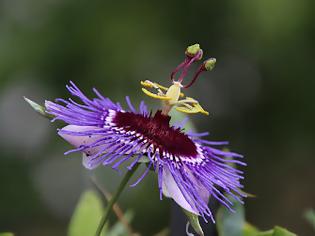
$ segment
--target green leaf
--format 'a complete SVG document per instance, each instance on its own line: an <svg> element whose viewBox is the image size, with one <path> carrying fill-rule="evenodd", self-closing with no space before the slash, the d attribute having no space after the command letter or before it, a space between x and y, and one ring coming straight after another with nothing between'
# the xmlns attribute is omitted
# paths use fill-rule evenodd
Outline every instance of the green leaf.
<svg viewBox="0 0 315 236"><path fill-rule="evenodd" d="M81 236L94 235L102 216L103 212L104 212L101 199L99 197L96 192L90 190L84 192L81 196L73 214L70 223L68 230L68 236ZM101 234L104 235L106 234Z"/></svg>
<svg viewBox="0 0 315 236"><path fill-rule="evenodd" d="M261 232L257 228L245 221L244 206L235 200L230 199L234 205L233 209L235 209L236 213L231 213L228 209L223 206L220 207L218 211L216 216L217 224L218 235L221 236L297 236L293 233L284 228L277 226L270 230Z"/></svg>
<svg viewBox="0 0 315 236"><path fill-rule="evenodd" d="M288 231L287 229L277 226L276 227L275 225L274 230L273 236L295 236L297 235L293 233Z"/></svg>
<svg viewBox="0 0 315 236"><path fill-rule="evenodd" d="M243 226L243 236L256 236L258 232L258 229L252 225L247 222L245 222Z"/></svg>
<svg viewBox="0 0 315 236"><path fill-rule="evenodd" d="M312 209L310 209L306 211L304 216L309 223L313 226L313 227L315 231L315 211Z"/></svg>
<svg viewBox="0 0 315 236"><path fill-rule="evenodd" d="M260 232L254 236L295 236L297 235L293 233L288 231L287 229L277 226L275 226L274 229L263 232Z"/></svg>
<svg viewBox="0 0 315 236"><path fill-rule="evenodd" d="M217 224L216 223L219 236L242 236L243 234L244 226L245 222L244 209L243 205L233 199L229 199L233 202L233 208L235 211L235 213L230 212L226 207L222 206L219 209L216 216Z"/></svg>
<svg viewBox="0 0 315 236"><path fill-rule="evenodd" d="M9 232L2 232L4 233L0 233L0 236L14 236L14 234Z"/></svg>
<svg viewBox="0 0 315 236"><path fill-rule="evenodd" d="M196 215L182 208L182 209L186 215L192 227L197 234L201 236L204 236L204 234L202 229L200 225L198 215Z"/></svg>
<svg viewBox="0 0 315 236"><path fill-rule="evenodd" d="M122 222L118 221L116 224L111 227L109 232L106 233L106 236L122 236L129 235L129 233L125 226ZM130 223L133 217L133 213L131 211L127 211L124 215L124 220L125 218L126 222Z"/></svg>
<svg viewBox="0 0 315 236"><path fill-rule="evenodd" d="M274 232L274 230L267 230L269 231L259 232L258 233L253 235L254 236L273 236Z"/></svg>
<svg viewBox="0 0 315 236"><path fill-rule="evenodd" d="M170 234L170 229L169 228L165 228L161 230L161 231L154 235L155 236L169 236Z"/></svg>

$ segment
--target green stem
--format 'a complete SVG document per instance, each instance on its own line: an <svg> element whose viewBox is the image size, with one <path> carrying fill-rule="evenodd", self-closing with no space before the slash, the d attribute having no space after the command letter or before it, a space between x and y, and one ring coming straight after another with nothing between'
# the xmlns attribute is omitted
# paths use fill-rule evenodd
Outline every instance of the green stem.
<svg viewBox="0 0 315 236"><path fill-rule="evenodd" d="M102 232L103 228L106 223L108 219L112 208L119 197L124 188L140 164L138 162L131 170L126 173L119 186L116 192L110 200L111 201L109 201L103 216L98 226L95 236L100 236Z"/></svg>

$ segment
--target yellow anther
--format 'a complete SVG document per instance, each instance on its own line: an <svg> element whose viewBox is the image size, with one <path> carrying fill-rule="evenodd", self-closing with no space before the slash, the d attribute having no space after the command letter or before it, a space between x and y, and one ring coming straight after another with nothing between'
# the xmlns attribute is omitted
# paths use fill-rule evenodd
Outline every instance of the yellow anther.
<svg viewBox="0 0 315 236"><path fill-rule="evenodd" d="M142 81L140 82L142 86L150 88L154 87L154 84L151 82L147 80L146 81Z"/></svg>
<svg viewBox="0 0 315 236"><path fill-rule="evenodd" d="M172 85L168 88L165 87L156 83L155 83L148 80L144 81L141 81L141 85L145 87L141 89L147 96L164 101L163 103L165 108L167 108L167 113L173 106L177 110L184 113L192 114L196 113L200 113L208 115L209 113L202 108L198 102L198 101L190 97L187 97L181 100L179 100L180 97L184 97L184 94L180 91L182 86L180 82L173 82L173 85ZM157 90L157 93L150 92L150 91L146 89L146 88L151 88ZM166 93L163 92L166 91Z"/></svg>
<svg viewBox="0 0 315 236"><path fill-rule="evenodd" d="M190 114L201 113L207 115L209 115L209 113L202 108L199 103L195 103L191 106L186 103L182 104L183 105L185 106L177 106L176 109L177 110L181 112Z"/></svg>
<svg viewBox="0 0 315 236"><path fill-rule="evenodd" d="M198 101L190 97L186 97L186 99L184 99L191 103L198 103Z"/></svg>
<svg viewBox="0 0 315 236"><path fill-rule="evenodd" d="M144 88L142 88L142 91L148 96L156 99L163 100L169 100L172 98L164 95L155 94L151 92Z"/></svg>
<svg viewBox="0 0 315 236"><path fill-rule="evenodd" d="M183 103L180 105L182 105L189 109L193 109L193 106L188 104L189 103ZM179 107L179 106L178 105L178 107Z"/></svg>
<svg viewBox="0 0 315 236"><path fill-rule="evenodd" d="M168 88L161 85L157 83L154 83L154 85L163 90L166 91L168 90Z"/></svg>
<svg viewBox="0 0 315 236"><path fill-rule="evenodd" d="M184 107L176 107L175 109L178 111L189 114L198 113L196 112L191 109Z"/></svg>
<svg viewBox="0 0 315 236"><path fill-rule="evenodd" d="M201 113L207 115L209 115L209 112L205 111L198 102L197 104L195 104L194 108L195 108Z"/></svg>
<svg viewBox="0 0 315 236"><path fill-rule="evenodd" d="M142 81L140 82L142 86L149 88L153 88L158 90L159 91L157 92L162 92L160 91L159 90L160 89L164 91L168 91L169 88L163 86L157 83L149 81L150 80L144 80L146 81ZM185 96L184 93L180 93L180 97L184 97Z"/></svg>

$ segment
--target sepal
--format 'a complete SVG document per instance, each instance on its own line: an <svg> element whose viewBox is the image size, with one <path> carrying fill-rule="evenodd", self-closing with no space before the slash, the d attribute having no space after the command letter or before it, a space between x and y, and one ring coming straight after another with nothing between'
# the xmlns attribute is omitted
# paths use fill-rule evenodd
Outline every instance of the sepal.
<svg viewBox="0 0 315 236"><path fill-rule="evenodd" d="M54 116L48 113L47 112L45 108L46 107L44 107L29 99L25 97L23 97L26 102L38 113L43 116L47 118L54 118Z"/></svg>
<svg viewBox="0 0 315 236"><path fill-rule="evenodd" d="M198 215L197 215L182 208L183 211L187 217L190 224L196 233L200 236L204 236L204 233L199 222L199 220ZM186 232L187 230L187 235L189 235L188 232L188 226L190 225L187 225Z"/></svg>

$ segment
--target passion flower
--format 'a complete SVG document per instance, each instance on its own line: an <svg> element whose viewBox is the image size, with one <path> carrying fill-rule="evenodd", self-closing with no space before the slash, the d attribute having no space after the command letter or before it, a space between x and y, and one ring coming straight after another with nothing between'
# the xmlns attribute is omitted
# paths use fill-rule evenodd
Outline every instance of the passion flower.
<svg viewBox="0 0 315 236"><path fill-rule="evenodd" d="M217 146L227 145L226 141L208 141L203 138L209 133L195 133L185 131L182 125L176 126L170 125L170 118L169 112L173 107L178 111L186 113L197 113L208 114L195 99L185 96L180 90L191 87L203 71L212 70L216 60L211 58L203 62L197 70L190 83L183 85L183 81L187 74L188 70L193 63L201 60L203 53L199 45L195 44L187 48L184 61L177 66L171 74L172 85L168 88L148 80L141 82L143 92L147 95L162 101L162 108L152 113L142 101L136 110L129 97L125 97L129 108L123 109L119 103L115 103L93 88L96 98L90 99L72 82L67 88L71 95L80 99L80 104L70 98L66 100L57 98L55 102L45 101L46 112L54 117L53 120L61 120L68 124L58 131L59 135L75 147L66 153L75 152L84 152L83 165L89 169L94 169L100 165L109 166L117 170L123 162L128 162L128 169L132 170L141 157L148 156L148 164L146 170L132 186L137 185L152 168L157 174L160 198L164 195L172 199L184 209L205 219L210 218L214 223L214 217L208 206L209 198L215 199L232 211L232 203L227 196L231 196L241 202L245 194L239 189L243 187L240 182L242 178L242 172L234 167L235 164L245 165L245 163L239 160L242 156L236 153L223 150ZM177 79L174 78L181 71Z"/></svg>

